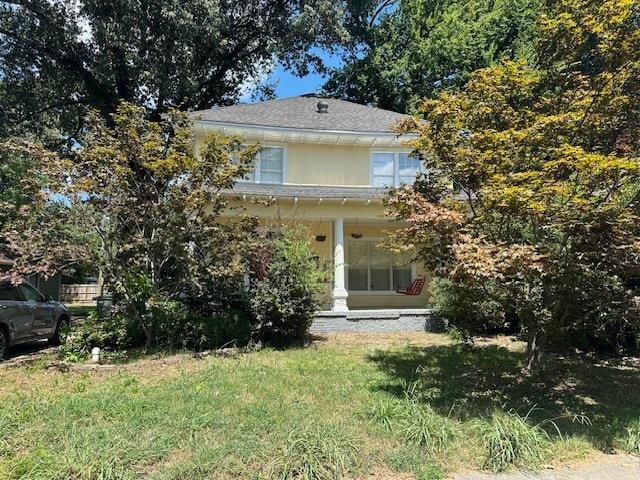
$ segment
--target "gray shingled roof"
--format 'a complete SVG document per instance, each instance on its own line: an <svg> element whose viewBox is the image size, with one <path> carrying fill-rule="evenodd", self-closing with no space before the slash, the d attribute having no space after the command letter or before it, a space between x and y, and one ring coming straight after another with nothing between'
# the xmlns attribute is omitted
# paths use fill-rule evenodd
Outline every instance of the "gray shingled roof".
<svg viewBox="0 0 640 480"><path fill-rule="evenodd" d="M407 115L337 99L325 98L313 95L304 95L291 98L272 100L251 104L236 105L216 108L194 112L194 118L207 121L271 127L277 127L331 131L341 131L371 133L391 133L393 125L400 120L409 118ZM329 106L327 113L318 113L317 104L320 100L327 102Z"/></svg>
<svg viewBox="0 0 640 480"><path fill-rule="evenodd" d="M388 190L384 188L362 187L334 186L292 185L264 184L237 182L232 190L224 190L223 193L229 195L241 195L265 197L288 198L309 198L340 199L346 198L351 199L383 199Z"/></svg>

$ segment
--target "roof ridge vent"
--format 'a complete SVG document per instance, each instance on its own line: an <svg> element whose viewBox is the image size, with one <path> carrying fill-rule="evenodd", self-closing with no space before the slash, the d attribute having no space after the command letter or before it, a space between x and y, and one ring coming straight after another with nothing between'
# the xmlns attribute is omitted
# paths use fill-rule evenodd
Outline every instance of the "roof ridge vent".
<svg viewBox="0 0 640 480"><path fill-rule="evenodd" d="M317 102L317 109L318 113L328 113L328 109L329 105L326 101L322 100L321 100Z"/></svg>

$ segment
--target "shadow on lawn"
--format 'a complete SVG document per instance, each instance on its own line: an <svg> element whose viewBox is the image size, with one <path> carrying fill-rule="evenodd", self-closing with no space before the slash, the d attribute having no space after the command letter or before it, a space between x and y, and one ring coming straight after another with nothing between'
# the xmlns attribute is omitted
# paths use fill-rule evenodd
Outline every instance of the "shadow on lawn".
<svg viewBox="0 0 640 480"><path fill-rule="evenodd" d="M481 347L466 347L459 345L414 347L376 352L368 358L391 377L389 382L378 385L379 389L397 396L404 396L407 383L414 382L421 400L428 403L441 415L449 415L462 421L489 416L495 408L513 409L524 415L532 407L536 407L531 416L533 422L565 415L556 422L563 434L579 434L588 439L595 447L606 451L611 450L614 438L625 433L625 429L631 422L640 418L640 369L608 365L588 358L568 358L548 357L545 370L534 378L523 378L519 375L524 361L524 354L495 346ZM565 416L586 415L593 424L580 424Z"/></svg>

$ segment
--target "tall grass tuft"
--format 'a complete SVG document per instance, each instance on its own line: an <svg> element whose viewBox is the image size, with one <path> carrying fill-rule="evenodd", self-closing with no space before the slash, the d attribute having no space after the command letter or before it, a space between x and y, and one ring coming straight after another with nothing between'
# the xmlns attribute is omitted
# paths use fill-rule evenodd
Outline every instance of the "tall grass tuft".
<svg viewBox="0 0 640 480"><path fill-rule="evenodd" d="M344 432L333 427L310 426L305 428L296 429L288 437L286 450L272 463L269 478L284 480L339 480L356 467L358 446L357 442L350 436Z"/></svg>
<svg viewBox="0 0 640 480"><path fill-rule="evenodd" d="M516 412L496 412L489 421L482 421L478 423L478 430L487 455L483 468L496 472L504 470L511 465L524 467L536 465L542 461L545 449L548 444L549 436L540 424L534 425L529 424L530 410L524 417Z"/></svg>
<svg viewBox="0 0 640 480"><path fill-rule="evenodd" d="M629 453L636 454L640 454L640 418L638 420L630 424L626 429L625 435L622 441L622 448Z"/></svg>
<svg viewBox="0 0 640 480"><path fill-rule="evenodd" d="M436 451L443 451L453 440L455 436L454 429L449 418L439 415L428 405L424 405L408 397L405 401L384 400L377 403L368 413L369 419L391 433L400 437L409 445L424 447Z"/></svg>

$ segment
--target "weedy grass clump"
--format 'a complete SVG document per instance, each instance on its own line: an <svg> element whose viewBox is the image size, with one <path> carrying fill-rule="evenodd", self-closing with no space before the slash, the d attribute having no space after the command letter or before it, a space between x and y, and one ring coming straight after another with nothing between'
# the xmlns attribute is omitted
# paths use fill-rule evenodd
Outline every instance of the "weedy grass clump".
<svg viewBox="0 0 640 480"><path fill-rule="evenodd" d="M542 424L532 425L529 421L531 410L523 416L516 412L497 411L490 419L478 422L477 429L486 453L486 458L483 467L494 472L502 471L511 466L521 467L534 466L540 463L543 459L545 450L550 440L548 433L542 428Z"/></svg>
<svg viewBox="0 0 640 480"><path fill-rule="evenodd" d="M638 420L632 423L625 429L625 433L622 439L621 445L622 449L629 453L636 454L640 454L640 418Z"/></svg>
<svg viewBox="0 0 640 480"><path fill-rule="evenodd" d="M385 430L403 439L406 444L423 447L433 451L441 452L447 448L455 438L455 432L451 420L436 413L429 405L422 404L408 396L404 401L383 400L378 402L368 413L369 420L380 426Z"/></svg>
<svg viewBox="0 0 640 480"><path fill-rule="evenodd" d="M270 466L269 478L284 480L338 480L354 470L357 466L357 453L359 446L358 440L348 433L333 426L322 426L315 425L294 429L288 437L286 447L282 453L274 460Z"/></svg>

